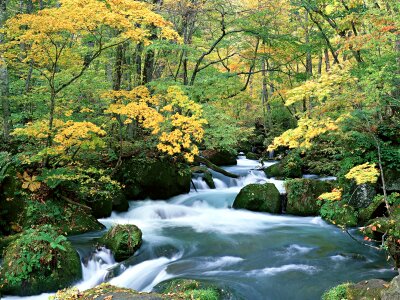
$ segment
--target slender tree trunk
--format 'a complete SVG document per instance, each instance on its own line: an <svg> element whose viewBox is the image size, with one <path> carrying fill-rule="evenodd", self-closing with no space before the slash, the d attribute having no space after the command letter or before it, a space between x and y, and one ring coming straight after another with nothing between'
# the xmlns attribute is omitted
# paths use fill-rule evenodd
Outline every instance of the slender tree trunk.
<svg viewBox="0 0 400 300"><path fill-rule="evenodd" d="M322 70L323 58L322 53L319 54L318 70L318 72L319 76L320 75L322 74Z"/></svg>
<svg viewBox="0 0 400 300"><path fill-rule="evenodd" d="M9 99L9 79L8 70L6 62L0 52L0 95L2 106L3 128L3 136L5 141L8 142L9 140L9 136L12 126L11 121L11 117ZM6 0L0 0L0 28L2 28L7 18L7 11ZM0 44L2 44L4 40L4 36L0 32Z"/></svg>
<svg viewBox="0 0 400 300"><path fill-rule="evenodd" d="M306 10L305 13L305 27L304 25L305 31L305 41L308 49L306 55L306 69L307 77L310 78L313 76L313 71L312 56L310 48L310 39L308 23L309 21L309 14Z"/></svg>
<svg viewBox="0 0 400 300"><path fill-rule="evenodd" d="M327 73L330 69L331 68L330 65L329 53L327 48L324 49L325 65L325 69Z"/></svg>

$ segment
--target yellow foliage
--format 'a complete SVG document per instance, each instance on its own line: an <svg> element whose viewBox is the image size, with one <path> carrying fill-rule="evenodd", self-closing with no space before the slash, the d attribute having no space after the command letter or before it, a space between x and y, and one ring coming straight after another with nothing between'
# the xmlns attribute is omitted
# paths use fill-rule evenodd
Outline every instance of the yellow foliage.
<svg viewBox="0 0 400 300"><path fill-rule="evenodd" d="M334 189L330 192L321 194L318 198L319 200L332 201L340 201L342 198L342 189Z"/></svg>
<svg viewBox="0 0 400 300"><path fill-rule="evenodd" d="M361 185L367 183L376 183L380 174L376 167L376 165L372 163L367 162L367 163L360 165L357 166L351 169L345 176L348 179L353 179L356 181L357 185Z"/></svg>
<svg viewBox="0 0 400 300"><path fill-rule="evenodd" d="M310 119L306 117L299 120L296 128L285 131L281 136L275 138L272 144L268 148L269 151L274 150L280 146L285 146L291 148L304 148L306 149L312 147L312 139L328 131L337 130L338 128L335 121L328 118L324 120L316 120Z"/></svg>
<svg viewBox="0 0 400 300"><path fill-rule="evenodd" d="M151 95L148 89L144 86L140 86L131 91L110 91L103 94L103 97L114 99L115 103L110 105L106 111L106 113L118 115L121 119L122 123L126 125L134 121L141 125L144 129L149 129L153 135L157 135L159 140L157 147L160 151L167 153L170 155L181 154L190 162L194 160L194 155L198 155L199 151L196 144L202 141L204 134L203 124L206 124L206 120L202 118L202 107L198 104L188 98L179 87L173 86L168 89L166 95ZM162 103L166 104L163 107Z"/></svg>
<svg viewBox="0 0 400 300"><path fill-rule="evenodd" d="M22 188L24 189L28 189L32 192L34 192L38 190L41 186L41 183L37 181L37 177L32 175L31 177L25 170L22 176L18 172L18 176L22 181Z"/></svg>

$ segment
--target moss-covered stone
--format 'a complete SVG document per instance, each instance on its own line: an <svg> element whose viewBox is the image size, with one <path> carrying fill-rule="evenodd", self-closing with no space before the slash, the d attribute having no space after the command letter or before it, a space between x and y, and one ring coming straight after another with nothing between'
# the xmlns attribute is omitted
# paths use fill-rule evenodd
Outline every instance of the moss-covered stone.
<svg viewBox="0 0 400 300"><path fill-rule="evenodd" d="M274 213L282 213L280 194L274 184L270 183L265 184L251 184L244 187L239 193L236 197L233 204L233 208L240 209L247 209L253 211L265 212Z"/></svg>
<svg viewBox="0 0 400 300"><path fill-rule="evenodd" d="M209 188L214 189L216 188L213 178L212 173L207 170L208 171L204 172L203 176L203 180L206 182L209 187Z"/></svg>
<svg viewBox="0 0 400 300"><path fill-rule="evenodd" d="M338 201L327 201L321 206L320 213L322 218L336 225L343 227L355 227L358 223L358 215L354 208L342 202Z"/></svg>
<svg viewBox="0 0 400 300"><path fill-rule="evenodd" d="M360 209L359 212L359 220L361 224L364 224L373 218L374 218L374 215L381 205L384 205L384 199L381 197L375 197L375 198L371 204L365 208Z"/></svg>
<svg viewBox="0 0 400 300"><path fill-rule="evenodd" d="M366 184L358 185L353 181L347 181L343 184L343 188L344 200L350 205L357 209L367 208L373 201L377 193L376 190L376 185Z"/></svg>
<svg viewBox="0 0 400 300"><path fill-rule="evenodd" d="M103 283L97 287L81 292L76 288L72 288L58 291L56 295L51 298L53 300L80 299L85 300L160 300L218 300L220 297L217 290L211 288L203 289L188 289L182 290L178 288L174 292L154 293L137 292L137 291L131 289L116 287L107 283Z"/></svg>
<svg viewBox="0 0 400 300"><path fill-rule="evenodd" d="M365 280L358 283L349 285L347 292L347 300L379 300L381 299L380 295L382 290L386 288L387 282L383 280L377 279L373 279L369 280Z"/></svg>
<svg viewBox="0 0 400 300"><path fill-rule="evenodd" d="M334 287L327 291L322 295L322 300L340 300L347 299L347 293L348 287L352 284L348 283L344 283Z"/></svg>
<svg viewBox="0 0 400 300"><path fill-rule="evenodd" d="M394 192L400 192L400 170L392 169L385 169L385 172L384 172L386 187L387 191Z"/></svg>
<svg viewBox="0 0 400 300"><path fill-rule="evenodd" d="M140 248L142 241L142 232L137 226L128 224L126 225L117 225L108 230L109 231L100 238L99 243L105 246L113 252L116 261L122 261L127 259L133 255L136 250Z"/></svg>
<svg viewBox="0 0 400 300"><path fill-rule="evenodd" d="M391 282L389 286L389 287L386 288L381 290L381 300L396 300L400 299L400 276L396 276Z"/></svg>
<svg viewBox="0 0 400 300"><path fill-rule="evenodd" d="M201 152L203 156L214 164L218 166L222 166L235 165L237 164L236 156L235 154L228 151L222 150L223 151L211 150L205 150Z"/></svg>
<svg viewBox="0 0 400 300"><path fill-rule="evenodd" d="M301 178L302 176L302 166L300 158L298 156L292 155L293 156L288 156L284 158L278 163L270 166L264 169L266 176L270 178L273 177L280 179L287 178Z"/></svg>
<svg viewBox="0 0 400 300"><path fill-rule="evenodd" d="M81 206L73 205L60 200L49 199L44 202L30 200L26 202L23 214L21 215L20 222L21 227L27 229L36 225L41 225L50 224L65 235L74 235L94 231L98 231L106 228L91 215L91 211Z"/></svg>
<svg viewBox="0 0 400 300"><path fill-rule="evenodd" d="M351 283L347 283L341 284L329 290L322 295L322 300L344 300L342 299L351 300L381 300L381 295L382 291L386 290L387 282L379 279L373 279L369 280L365 280L355 284ZM389 300L400 299L400 298L390 298L386 300Z"/></svg>
<svg viewBox="0 0 400 300"><path fill-rule="evenodd" d="M259 156L255 153L251 152L247 152L249 153L246 153L246 158L252 160L259 160Z"/></svg>
<svg viewBox="0 0 400 300"><path fill-rule="evenodd" d="M172 300L173 298L169 296L165 296L160 294L154 293L143 293L135 291L131 289L113 286L107 283L104 283L96 287L82 292L81 292L76 288L72 288L58 291L51 299L56 300L76 299L89 300L142 300ZM177 300L180 298L176 298Z"/></svg>
<svg viewBox="0 0 400 300"><path fill-rule="evenodd" d="M68 286L81 278L81 266L80 259L77 252L73 249L71 244L65 237L58 234L53 227L48 225L25 231L19 238L9 244L4 252L4 259L2 268L0 271L0 291L5 294L18 295L22 296L39 294L45 292L51 292Z"/></svg>
<svg viewBox="0 0 400 300"><path fill-rule="evenodd" d="M216 287L207 283L201 282L196 280L186 279L175 279L170 281L164 282L158 285L157 285L155 289L163 294L170 295L179 295L183 297L183 299L188 299L211 300L217 300L221 298L222 291Z"/></svg>
<svg viewBox="0 0 400 300"><path fill-rule="evenodd" d="M308 216L317 215L319 212L319 205L317 204L317 200L320 195L326 192L330 192L333 187L331 182L315 180L305 179L294 179L286 182L285 185L287 193L287 201L286 212L289 214L304 216Z"/></svg>
<svg viewBox="0 0 400 300"><path fill-rule="evenodd" d="M167 159L143 158L145 159L133 158L124 160L116 178L125 186L124 193L127 198L131 200L138 199L144 199L148 197L152 199L166 199L180 194L187 193L190 191L191 172L189 167L183 164L179 164Z"/></svg>

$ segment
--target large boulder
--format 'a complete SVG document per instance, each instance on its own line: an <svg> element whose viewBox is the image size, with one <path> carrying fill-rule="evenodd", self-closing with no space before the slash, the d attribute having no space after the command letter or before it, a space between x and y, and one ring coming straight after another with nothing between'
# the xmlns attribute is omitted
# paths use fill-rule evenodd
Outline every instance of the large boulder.
<svg viewBox="0 0 400 300"><path fill-rule="evenodd" d="M218 166L222 166L235 165L237 164L236 155L228 151L224 150L220 151L214 150L205 150L201 152L203 156L204 157L214 164Z"/></svg>
<svg viewBox="0 0 400 300"><path fill-rule="evenodd" d="M140 247L142 242L142 233L140 229L136 226L127 224L128 225L117 225L109 229L99 240L99 244L103 245L112 251L114 256L115 260L119 262L127 259L133 255Z"/></svg>
<svg viewBox="0 0 400 300"><path fill-rule="evenodd" d="M46 292L51 292L69 286L80 279L82 274L80 258L78 254L72 247L71 243L63 236L58 234L52 226L46 225L32 229L28 229L17 239L9 244L4 252L3 264L0 273L0 292L4 294L17 295L23 296L30 295L34 295Z"/></svg>
<svg viewBox="0 0 400 300"><path fill-rule="evenodd" d="M124 161L117 175L118 180L125 186L124 193L127 198L132 200L137 199L144 199L148 197L152 199L166 199L181 194L190 192L191 173L190 168L186 165L177 163L167 159L159 159L147 158L143 159L135 158L124 160Z"/></svg>
<svg viewBox="0 0 400 300"><path fill-rule="evenodd" d="M91 210L84 207L65 202L65 201L53 199L49 199L44 202L30 200L26 201L25 207L19 223L22 228L27 229L33 226L49 224L66 235L74 235L94 231L98 231L104 229L104 225L97 221L97 219L91 215Z"/></svg>
<svg viewBox="0 0 400 300"><path fill-rule="evenodd" d="M255 153L251 152L247 152L249 153L246 153L246 158L250 160L259 160L259 155Z"/></svg>
<svg viewBox="0 0 400 300"><path fill-rule="evenodd" d="M338 226L345 227L355 227L358 223L358 219L357 214L354 208L340 201L327 201L321 206L320 213L322 218Z"/></svg>
<svg viewBox="0 0 400 300"><path fill-rule="evenodd" d="M368 207L373 201L376 194L376 185L367 184L357 185L352 181L344 185L344 193L347 203L355 208L360 209Z"/></svg>
<svg viewBox="0 0 400 300"><path fill-rule="evenodd" d="M381 291L381 300L399 300L400 298L400 276L396 276L391 282L388 288Z"/></svg>
<svg viewBox="0 0 400 300"><path fill-rule="evenodd" d="M348 300L366 300L373 299L377 300L381 299L380 295L382 290L384 290L387 283L386 281L379 279L372 279L368 280L364 280L358 283L349 285L347 293Z"/></svg>
<svg viewBox="0 0 400 300"><path fill-rule="evenodd" d="M400 192L400 170L392 169L386 169L384 172L386 187L387 191L394 192Z"/></svg>
<svg viewBox="0 0 400 300"><path fill-rule="evenodd" d="M190 300L194 299L199 300L217 300L221 298L219 292L215 289L210 288L204 289L199 289L198 285L199 283L193 280L189 280L188 282L194 282L194 284L184 284L185 280L176 280L177 284L175 288L170 292L166 290L162 293L157 293L153 292L149 293L136 291L131 289L113 286L107 283L103 283L100 285L91 289L81 292L76 288L72 288L59 291L57 293L54 297L54 300L76 299L93 300L109 300L113 299L117 300Z"/></svg>
<svg viewBox="0 0 400 300"><path fill-rule="evenodd" d="M253 211L265 212L274 213L282 213L281 200L281 196L278 190L274 184L270 183L265 184L252 184L248 185L243 188L236 197L233 204L233 208L240 209L245 209Z"/></svg>
<svg viewBox="0 0 400 300"><path fill-rule="evenodd" d="M298 156L293 154L294 155L289 155L284 158L278 163L270 166L264 169L265 174L269 178L273 177L278 178L301 178L302 176L302 164L301 160Z"/></svg>
<svg viewBox="0 0 400 300"><path fill-rule="evenodd" d="M287 193L287 201L286 212L290 214L302 216L309 216L318 215L319 211L319 205L317 204L317 200L320 195L324 193L332 191L333 186L331 182L307 179L293 179L285 182L285 186Z"/></svg>

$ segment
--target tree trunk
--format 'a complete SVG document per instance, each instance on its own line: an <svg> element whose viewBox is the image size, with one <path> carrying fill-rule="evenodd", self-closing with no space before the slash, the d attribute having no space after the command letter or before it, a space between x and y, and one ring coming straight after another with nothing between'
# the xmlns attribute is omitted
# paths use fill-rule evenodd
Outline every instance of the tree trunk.
<svg viewBox="0 0 400 300"><path fill-rule="evenodd" d="M312 57L310 47L310 40L308 23L309 21L309 14L306 10L305 13L305 27L304 25L305 31L305 42L307 46L306 61L306 69L307 77L310 78L313 76L313 70Z"/></svg>
<svg viewBox="0 0 400 300"><path fill-rule="evenodd" d="M9 78L7 65L5 61L0 54L0 96L2 105L3 129L3 135L5 142L9 141L9 135L12 127L11 122L11 117L9 99ZM7 18L7 11L6 0L0 0L0 28L2 28ZM2 44L4 40L4 36L0 32L0 44Z"/></svg>
<svg viewBox="0 0 400 300"><path fill-rule="evenodd" d="M325 63L325 67L327 73L330 69L330 64L329 53L327 48L325 48L324 51Z"/></svg>

